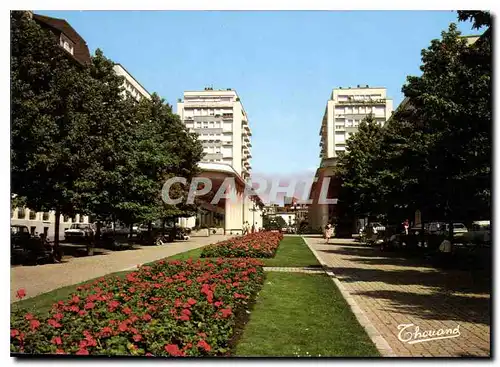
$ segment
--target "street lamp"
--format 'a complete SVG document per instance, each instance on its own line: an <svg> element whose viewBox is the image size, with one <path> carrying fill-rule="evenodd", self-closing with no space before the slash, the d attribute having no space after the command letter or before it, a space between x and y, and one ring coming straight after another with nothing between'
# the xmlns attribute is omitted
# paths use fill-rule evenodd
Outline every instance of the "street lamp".
<svg viewBox="0 0 500 367"><path fill-rule="evenodd" d="M252 202L253 207L249 210L253 212L253 215L252 228L255 229L255 212L258 210L255 205L255 202ZM252 234L254 231L255 230L252 230Z"/></svg>

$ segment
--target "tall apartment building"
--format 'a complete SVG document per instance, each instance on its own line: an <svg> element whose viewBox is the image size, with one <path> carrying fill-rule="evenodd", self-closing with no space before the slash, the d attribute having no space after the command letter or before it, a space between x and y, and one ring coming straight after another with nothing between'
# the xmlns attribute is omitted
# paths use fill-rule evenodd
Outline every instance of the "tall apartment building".
<svg viewBox="0 0 500 367"><path fill-rule="evenodd" d="M139 101L143 98L151 99L151 95L120 63L116 63L113 68L116 74L124 77L124 94L128 94L137 101Z"/></svg>
<svg viewBox="0 0 500 367"><path fill-rule="evenodd" d="M377 122L383 126L393 113L393 100L388 98L386 88L382 87L370 87L366 85L358 85L357 87L337 88L333 89L331 96L327 103L320 131L320 154L321 162L316 174L317 181L312 185L310 195L312 202L309 206L309 223L312 228L324 228L326 224L337 216L336 204L318 204L322 192L327 192L326 198L331 199L337 198L341 183L336 178L334 169L340 152L345 152L347 140L358 131L359 125L367 115L372 114ZM327 188L323 188L328 179L330 180Z"/></svg>
<svg viewBox="0 0 500 367"><path fill-rule="evenodd" d="M209 87L202 91L185 91L183 100L179 100L177 107L177 113L190 131L198 133L203 146L205 155L201 162L212 162L229 164L246 181L250 176L251 166L250 162L252 145L250 138L252 134L250 129L247 115L236 91L230 89L224 90L214 90Z"/></svg>
<svg viewBox="0 0 500 367"><path fill-rule="evenodd" d="M346 150L346 143L350 136L357 132L360 123L365 117L371 113L382 126L391 115L393 110L393 100L387 97L386 88L380 87L370 87L367 85L358 85L357 87L339 88L333 89L330 100L328 100L320 131L320 145L321 149L320 156L321 160L333 158L335 162L339 152Z"/></svg>

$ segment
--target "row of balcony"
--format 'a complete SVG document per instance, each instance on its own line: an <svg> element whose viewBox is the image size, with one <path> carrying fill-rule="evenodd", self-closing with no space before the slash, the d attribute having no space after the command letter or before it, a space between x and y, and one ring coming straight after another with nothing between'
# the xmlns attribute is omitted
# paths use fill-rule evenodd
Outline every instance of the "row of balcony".
<svg viewBox="0 0 500 367"><path fill-rule="evenodd" d="M382 99L362 100L358 100L352 99L345 101L335 101L336 104L380 104L385 104L387 100L387 99L382 98Z"/></svg>

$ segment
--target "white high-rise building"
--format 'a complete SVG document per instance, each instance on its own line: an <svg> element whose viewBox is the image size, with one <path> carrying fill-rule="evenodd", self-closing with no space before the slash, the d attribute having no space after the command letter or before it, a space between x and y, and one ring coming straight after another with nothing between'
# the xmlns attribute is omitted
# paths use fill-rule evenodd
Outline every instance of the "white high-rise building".
<svg viewBox="0 0 500 367"><path fill-rule="evenodd" d="M179 100L177 107L177 112L183 122L190 131L198 133L205 152L202 162L211 163L222 163L230 165L245 181L250 177L251 163L251 143L250 138L252 134L249 126L248 117L245 111L236 91L230 89L224 90L214 90L209 87L202 91L185 91L183 100Z"/></svg>
<svg viewBox="0 0 500 367"><path fill-rule="evenodd" d="M339 152L346 150L346 143L350 136L357 132L360 123L368 114L373 114L376 120L382 125L388 120L392 113L393 109L393 100L387 97L386 88L382 87L370 87L367 85L358 85L357 87L339 88L333 89L330 100L328 100L320 131L321 138L320 143L321 150L320 155L320 159L336 159Z"/></svg>
<svg viewBox="0 0 500 367"><path fill-rule="evenodd" d="M388 98L386 88L382 87L370 87L366 85L359 85L355 87L334 88L326 107L320 130L320 154L321 162L316 174L316 183L312 185L310 195L312 202L309 206L309 222L313 229L323 228L337 216L336 204L319 204L319 198L323 196L322 192L327 192L327 199L337 199L340 188L340 183L335 173L335 167L340 152L345 152L348 139L358 131L359 125L364 118L371 114L381 126L391 117L393 110L393 100Z"/></svg>
<svg viewBox="0 0 500 367"><path fill-rule="evenodd" d="M138 102L143 98L151 99L151 95L120 63L116 63L113 68L115 72L118 76L123 76L125 80L124 81L124 94L128 94Z"/></svg>

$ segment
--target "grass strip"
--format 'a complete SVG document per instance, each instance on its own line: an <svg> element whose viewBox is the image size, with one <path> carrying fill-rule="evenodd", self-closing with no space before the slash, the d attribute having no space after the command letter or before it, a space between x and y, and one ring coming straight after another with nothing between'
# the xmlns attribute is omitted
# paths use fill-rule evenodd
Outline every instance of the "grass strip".
<svg viewBox="0 0 500 367"><path fill-rule="evenodd" d="M322 274L318 275L297 273L268 272L266 278L263 289L261 290L247 324L233 354L242 357L319 357L370 357L379 356L378 351L351 311L348 305L337 288L329 277Z"/></svg>

